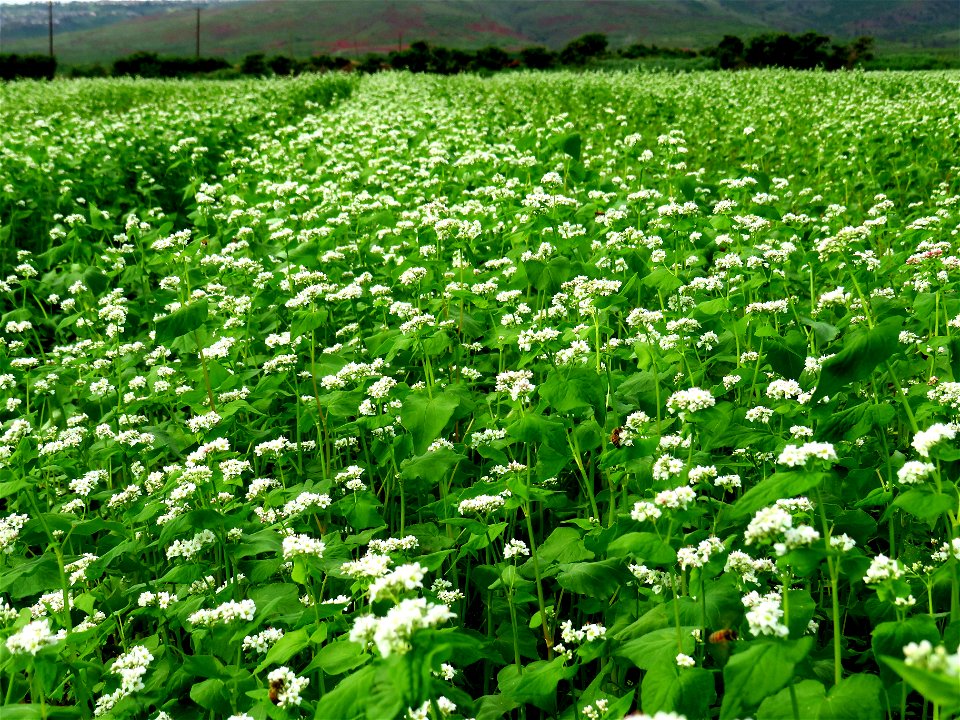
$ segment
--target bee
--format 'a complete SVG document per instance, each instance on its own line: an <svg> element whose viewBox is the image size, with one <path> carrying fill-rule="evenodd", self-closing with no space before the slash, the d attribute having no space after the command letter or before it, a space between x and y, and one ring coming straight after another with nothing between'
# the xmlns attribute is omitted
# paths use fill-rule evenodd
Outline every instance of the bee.
<svg viewBox="0 0 960 720"><path fill-rule="evenodd" d="M279 695L284 689L285 685L283 680L278 678L270 681L269 688L269 700L276 705L280 703Z"/></svg>
<svg viewBox="0 0 960 720"><path fill-rule="evenodd" d="M708 636L708 642L717 645L724 645L729 642L737 640L738 636L736 631L728 628L716 631Z"/></svg>
<svg viewBox="0 0 960 720"><path fill-rule="evenodd" d="M610 442L615 448L619 448L622 446L621 437L622 427L615 427L610 436Z"/></svg>

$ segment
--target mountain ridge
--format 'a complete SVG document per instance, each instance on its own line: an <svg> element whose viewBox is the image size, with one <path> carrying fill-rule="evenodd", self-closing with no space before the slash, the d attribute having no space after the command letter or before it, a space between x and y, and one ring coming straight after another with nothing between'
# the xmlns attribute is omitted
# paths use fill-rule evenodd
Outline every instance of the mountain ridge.
<svg viewBox="0 0 960 720"><path fill-rule="evenodd" d="M875 36L879 49L960 51L960 4L952 0L372 0L233 0L194 2L171 0L148 3L128 2L55 4L55 52L62 63L107 62L138 50L188 56L195 52L196 8L200 7L201 53L236 60L251 52L305 56L322 53L355 57L394 50L417 40L468 50L493 44L510 50L537 44L557 49L579 35L594 31L607 34L613 47L639 43L698 49L716 44L726 33L748 38L764 32L821 32L840 42L861 35ZM2 45L5 52L46 52L47 3L3 6Z"/></svg>

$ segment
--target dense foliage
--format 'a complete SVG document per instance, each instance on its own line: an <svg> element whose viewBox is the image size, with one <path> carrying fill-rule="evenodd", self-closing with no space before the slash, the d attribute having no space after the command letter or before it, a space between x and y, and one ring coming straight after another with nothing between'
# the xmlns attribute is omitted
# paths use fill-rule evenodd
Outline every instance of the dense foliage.
<svg viewBox="0 0 960 720"><path fill-rule="evenodd" d="M951 73L867 75L747 71L735 74L535 74L445 78L388 73L353 80L337 75L229 83L98 80L0 85L0 241L6 274L0 283L0 686L3 718L150 718L617 718L640 712L674 718L947 718L960 711L960 534L958 528L960 328L960 76Z"/></svg>

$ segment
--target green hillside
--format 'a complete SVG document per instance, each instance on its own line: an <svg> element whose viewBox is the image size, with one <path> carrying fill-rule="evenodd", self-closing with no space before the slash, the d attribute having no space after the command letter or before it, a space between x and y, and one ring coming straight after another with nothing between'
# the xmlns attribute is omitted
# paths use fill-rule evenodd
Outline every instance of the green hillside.
<svg viewBox="0 0 960 720"><path fill-rule="evenodd" d="M766 31L801 32L814 29L840 40L866 34L876 37L880 50L936 50L956 53L960 43L960 5L954 0L353 0L236 0L204 4L201 13L201 52L207 55L221 55L235 60L250 52L281 53L303 56L319 53L359 56L372 52L385 52L417 40L467 49L495 45L509 49L535 44L557 48L587 31L607 33L613 46L640 42L665 46L699 48L717 43L725 33L748 37ZM140 3L134 12L95 15L68 23L58 21L54 44L61 63L103 62L140 50L171 54L193 54L195 46L195 3L160 3L154 13ZM46 40L35 19L19 29L8 18L2 47L9 52L45 52ZM77 13L78 4L56 7L56 14ZM46 4L30 6L45 21Z"/></svg>

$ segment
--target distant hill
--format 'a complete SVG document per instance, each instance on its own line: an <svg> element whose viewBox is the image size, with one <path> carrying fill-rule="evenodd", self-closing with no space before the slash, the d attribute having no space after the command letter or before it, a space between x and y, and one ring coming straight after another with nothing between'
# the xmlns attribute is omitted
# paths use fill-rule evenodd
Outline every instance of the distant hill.
<svg viewBox="0 0 960 720"><path fill-rule="evenodd" d="M55 51L62 64L105 62L139 50L179 55L194 54L196 7L201 7L201 53L236 60L253 51L304 57L319 53L358 57L371 52L388 52L417 40L466 49L492 45L510 49L539 44L556 49L585 32L607 33L613 47L641 43L672 47L700 48L716 44L726 33L748 38L763 32L782 31L795 33L814 30L840 41L862 35L875 36L879 50L932 50L960 53L960 3L956 0L252 0L117 2L55 4ZM46 52L47 3L1 6L0 35L4 52Z"/></svg>

